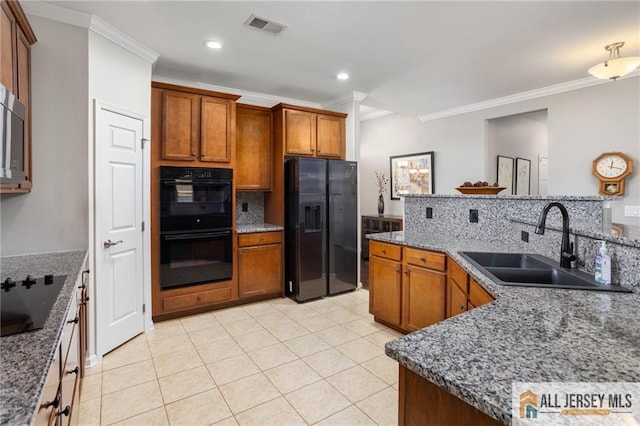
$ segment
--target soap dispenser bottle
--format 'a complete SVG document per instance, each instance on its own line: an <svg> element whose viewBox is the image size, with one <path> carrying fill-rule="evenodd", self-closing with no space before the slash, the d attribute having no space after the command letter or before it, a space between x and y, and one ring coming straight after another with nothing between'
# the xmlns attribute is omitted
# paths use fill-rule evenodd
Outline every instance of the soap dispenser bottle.
<svg viewBox="0 0 640 426"><path fill-rule="evenodd" d="M598 241L601 245L596 255L595 264L595 272L594 277L597 282L604 284L611 284L611 259L608 253L605 241Z"/></svg>

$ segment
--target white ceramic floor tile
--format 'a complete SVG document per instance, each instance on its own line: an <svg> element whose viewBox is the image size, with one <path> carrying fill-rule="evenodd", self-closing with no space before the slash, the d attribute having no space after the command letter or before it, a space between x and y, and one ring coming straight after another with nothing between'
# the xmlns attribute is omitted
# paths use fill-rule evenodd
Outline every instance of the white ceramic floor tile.
<svg viewBox="0 0 640 426"><path fill-rule="evenodd" d="M104 372L102 376L102 394L106 394L118 391L133 386L151 381L156 379L156 374L152 360L147 360L135 364L131 364L126 366ZM84 388L85 383L82 384Z"/></svg>
<svg viewBox="0 0 640 426"><path fill-rule="evenodd" d="M259 324L263 327L269 329L269 328L278 326L290 323L291 319L282 312L278 311L272 313L261 315L254 317Z"/></svg>
<svg viewBox="0 0 640 426"><path fill-rule="evenodd" d="M214 388L215 385L206 367L202 366L196 368L179 372L168 376L162 377L158 379L165 405Z"/></svg>
<svg viewBox="0 0 640 426"><path fill-rule="evenodd" d="M233 338L226 338L213 342L208 345L196 346L198 353L203 361L207 364L242 354L244 352L241 347L237 344Z"/></svg>
<svg viewBox="0 0 640 426"><path fill-rule="evenodd" d="M243 307L240 306L214 311L213 312L214 317L222 324L227 324L251 318L251 316L246 312L245 312Z"/></svg>
<svg viewBox="0 0 640 426"><path fill-rule="evenodd" d="M96 374L89 376L85 376L82 380L82 387L80 397L80 401L86 401L101 397L102 393L102 374Z"/></svg>
<svg viewBox="0 0 640 426"><path fill-rule="evenodd" d="M220 324L215 318L211 312L205 312L207 313L193 315L181 318L180 320L183 327L187 332L191 332L200 330L215 326Z"/></svg>
<svg viewBox="0 0 640 426"><path fill-rule="evenodd" d="M253 375L260 372L260 370L250 358L245 353L237 356L229 358L208 364L207 367L217 386L219 386Z"/></svg>
<svg viewBox="0 0 640 426"><path fill-rule="evenodd" d="M315 382L322 380L321 376L317 374L314 370L301 360L296 360L291 362L290 362L266 371L264 373L275 386L282 394L285 394Z"/></svg>
<svg viewBox="0 0 640 426"><path fill-rule="evenodd" d="M250 317L250 318L235 321L222 324L226 330L231 336L236 337L240 336L257 331L261 330L262 328L256 320Z"/></svg>
<svg viewBox="0 0 640 426"><path fill-rule="evenodd" d="M282 324L282 325L267 327L267 330L275 337L282 342L296 338L310 333L307 329L299 325L295 321L291 321L288 323Z"/></svg>
<svg viewBox="0 0 640 426"><path fill-rule="evenodd" d="M114 424L116 426L140 426L142 425L147 426L169 426L169 422L164 407L162 407L143 413ZM84 426L86 425L80 423Z"/></svg>
<svg viewBox="0 0 640 426"><path fill-rule="evenodd" d="M279 342L271 333L264 329L257 329L257 331L253 331L249 333L240 336L236 336L235 339L238 344L245 352L249 352L279 343Z"/></svg>
<svg viewBox="0 0 640 426"><path fill-rule="evenodd" d="M360 337L355 333L347 329L342 326L338 326L322 330L316 333L315 334L329 344L333 346L337 346L356 339Z"/></svg>
<svg viewBox="0 0 640 426"><path fill-rule="evenodd" d="M303 336L283 342L287 347L299 357L305 357L314 353L320 352L332 348L329 344L313 334Z"/></svg>
<svg viewBox="0 0 640 426"><path fill-rule="evenodd" d="M101 404L101 398L99 397L89 400L80 402L79 407L79 412L78 421L80 425L93 426L100 426Z"/></svg>
<svg viewBox="0 0 640 426"><path fill-rule="evenodd" d="M311 332L318 332L318 331L334 327L336 327L338 324L326 316L318 314L311 317L300 319L297 323L302 326Z"/></svg>
<svg viewBox="0 0 640 426"><path fill-rule="evenodd" d="M190 369L204 365L203 361L196 350L190 348L190 349L183 351L163 355L152 358L155 368L157 377L163 377L185 370Z"/></svg>
<svg viewBox="0 0 640 426"><path fill-rule="evenodd" d="M218 389L212 389L166 405L166 410L171 426L184 425L184 426L201 425L207 425L215 423L230 417L232 414L225 401Z"/></svg>
<svg viewBox="0 0 640 426"><path fill-rule="evenodd" d="M163 401L157 380L125 389L121 391L102 396L101 409L101 420L102 424L107 425L130 418L157 408L163 407Z"/></svg>
<svg viewBox="0 0 640 426"><path fill-rule="evenodd" d="M361 364L361 366L365 368L389 385L392 385L398 382L399 378L399 364L394 360L384 355L371 359Z"/></svg>
<svg viewBox="0 0 640 426"><path fill-rule="evenodd" d="M149 340L149 348L153 357L176 352L183 351L189 349L194 349L192 342L187 332L171 336L153 338Z"/></svg>
<svg viewBox="0 0 640 426"><path fill-rule="evenodd" d="M237 414L247 410L268 401L272 400L281 396L281 395L264 374L260 373L219 387L219 389L230 408L233 413Z"/></svg>
<svg viewBox="0 0 640 426"><path fill-rule="evenodd" d="M147 340L151 341L155 339L178 335L186 333L180 319L172 319L174 320L160 321L154 323L154 328L146 333Z"/></svg>
<svg viewBox="0 0 640 426"><path fill-rule="evenodd" d="M364 426L375 425L377 424L358 408L356 406L352 405L341 411L315 424L318 426Z"/></svg>
<svg viewBox="0 0 640 426"><path fill-rule="evenodd" d="M264 371L280 365L286 364L299 358L282 343L277 343L277 344L256 350L248 353L249 356L260 369Z"/></svg>
<svg viewBox="0 0 640 426"><path fill-rule="evenodd" d="M270 300L261 302L245 305L244 309L246 313L255 318L255 317L280 312L279 310L272 305Z"/></svg>
<svg viewBox="0 0 640 426"><path fill-rule="evenodd" d="M151 358L146 336L141 334L115 349L104 356L102 360L102 366L103 372L111 369L120 367L149 359Z"/></svg>
<svg viewBox="0 0 640 426"><path fill-rule="evenodd" d="M307 424L285 398L281 397L255 407L237 415L236 418L240 426L264 426L268 425L287 426L306 426Z"/></svg>
<svg viewBox="0 0 640 426"><path fill-rule="evenodd" d="M231 336L222 325L218 324L209 327L191 332L188 333L189 337L194 345L197 347L207 347L220 340L227 339L231 338Z"/></svg>
<svg viewBox="0 0 640 426"><path fill-rule="evenodd" d="M342 326L355 333L362 337L375 333L381 330L384 326L379 325L371 320L364 318L360 318L353 321L347 322L342 324Z"/></svg>
<svg viewBox="0 0 640 426"><path fill-rule="evenodd" d="M390 341L395 340L403 336L402 335L392 330L387 328L387 329L376 332L365 336L365 339L376 345L380 347L384 350L385 344Z"/></svg>
<svg viewBox="0 0 640 426"><path fill-rule="evenodd" d="M339 324L342 324L360 319L362 316L354 312L343 307L339 307L339 309L330 312L330 315L328 315L333 321Z"/></svg>
<svg viewBox="0 0 640 426"><path fill-rule="evenodd" d="M327 378L329 383L352 402L355 403L364 399L386 388L388 385L376 376L360 366L356 366L352 368L341 372Z"/></svg>
<svg viewBox="0 0 640 426"><path fill-rule="evenodd" d="M335 389L327 381L320 381L285 395L285 397L300 415L310 424L317 422L342 410L352 404L342 394Z"/></svg>
<svg viewBox="0 0 640 426"><path fill-rule="evenodd" d="M361 363L369 360L384 354L384 350L378 346L363 338L360 338L335 347L340 351L352 359L357 363Z"/></svg>
<svg viewBox="0 0 640 426"><path fill-rule="evenodd" d="M355 362L335 348L333 348L320 352L303 358L303 361L313 368L318 374L325 378L344 370L351 368L355 366Z"/></svg>
<svg viewBox="0 0 640 426"><path fill-rule="evenodd" d="M387 387L387 388L357 403L357 407L360 409L379 425L384 425L393 426L398 424L398 391L392 387Z"/></svg>

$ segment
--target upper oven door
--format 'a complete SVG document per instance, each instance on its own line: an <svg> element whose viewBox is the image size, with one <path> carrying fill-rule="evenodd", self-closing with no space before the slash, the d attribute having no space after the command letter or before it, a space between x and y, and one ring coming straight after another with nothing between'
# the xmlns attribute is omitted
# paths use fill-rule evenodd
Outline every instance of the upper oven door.
<svg viewBox="0 0 640 426"><path fill-rule="evenodd" d="M209 229L232 229L232 180L228 178L193 176L185 172L182 177L162 178L160 188L161 208L160 212L161 220L161 232L174 231L193 231ZM201 173L205 170L197 172Z"/></svg>

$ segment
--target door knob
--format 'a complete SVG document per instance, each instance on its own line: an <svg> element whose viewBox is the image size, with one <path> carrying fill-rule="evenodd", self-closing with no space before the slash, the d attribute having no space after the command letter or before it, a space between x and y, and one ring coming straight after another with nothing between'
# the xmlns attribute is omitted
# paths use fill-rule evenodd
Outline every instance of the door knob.
<svg viewBox="0 0 640 426"><path fill-rule="evenodd" d="M109 239L103 243L103 247L105 248L109 248L123 242L124 241L120 240L115 242L113 242Z"/></svg>

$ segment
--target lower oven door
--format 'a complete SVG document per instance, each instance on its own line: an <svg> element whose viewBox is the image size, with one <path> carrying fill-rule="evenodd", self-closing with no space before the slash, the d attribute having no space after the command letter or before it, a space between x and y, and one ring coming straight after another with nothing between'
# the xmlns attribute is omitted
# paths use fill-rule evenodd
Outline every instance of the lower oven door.
<svg viewBox="0 0 640 426"><path fill-rule="evenodd" d="M214 231L191 233L166 233L161 235L161 250L160 283L161 288L165 289L169 288L228 280L232 278L232 260L233 255L232 236L232 230L224 230L220 231Z"/></svg>

